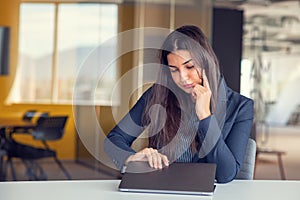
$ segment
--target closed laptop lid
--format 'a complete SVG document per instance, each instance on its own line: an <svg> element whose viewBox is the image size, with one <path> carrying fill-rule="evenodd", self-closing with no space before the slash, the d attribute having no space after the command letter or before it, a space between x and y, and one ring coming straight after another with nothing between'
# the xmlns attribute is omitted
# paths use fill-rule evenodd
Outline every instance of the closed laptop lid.
<svg viewBox="0 0 300 200"><path fill-rule="evenodd" d="M130 162L127 167L126 171L123 176L121 182L119 186L119 191L136 192L165 193L185 194L206 195L212 195L215 187L214 182L215 178L216 164L210 163L173 163L167 167L157 170L151 168L147 162Z"/></svg>

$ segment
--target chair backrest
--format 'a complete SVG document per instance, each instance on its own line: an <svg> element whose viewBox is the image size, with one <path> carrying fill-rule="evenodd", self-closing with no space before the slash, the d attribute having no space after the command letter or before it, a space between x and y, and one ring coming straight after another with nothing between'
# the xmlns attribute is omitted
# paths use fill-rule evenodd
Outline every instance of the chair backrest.
<svg viewBox="0 0 300 200"><path fill-rule="evenodd" d="M29 110L25 112L22 118L23 121L27 121L30 122L35 115L35 113L38 111L34 110Z"/></svg>
<svg viewBox="0 0 300 200"><path fill-rule="evenodd" d="M47 112L39 112L35 110L29 110L25 112L22 118L23 121L29 122L33 122L35 123L39 118L44 116L48 116L50 114Z"/></svg>
<svg viewBox="0 0 300 200"><path fill-rule="evenodd" d="M66 122L68 118L68 116L42 116L38 119L37 124L37 125L32 131L33 138L37 140L45 140L43 141L50 140L56 140L60 139L63 135Z"/></svg>
<svg viewBox="0 0 300 200"><path fill-rule="evenodd" d="M253 139L249 138L248 141L245 157L239 172L235 178L236 179L241 179L252 180L254 176L255 161L256 155L256 143Z"/></svg>

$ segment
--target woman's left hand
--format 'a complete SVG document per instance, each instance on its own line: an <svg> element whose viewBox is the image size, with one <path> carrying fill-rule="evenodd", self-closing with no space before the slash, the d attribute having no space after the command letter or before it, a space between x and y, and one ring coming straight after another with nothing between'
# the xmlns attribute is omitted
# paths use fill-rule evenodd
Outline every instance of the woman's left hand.
<svg viewBox="0 0 300 200"><path fill-rule="evenodd" d="M211 115L210 106L211 92L208 80L204 71L203 70L202 77L203 77L202 82L203 85L197 84L193 89L192 94L191 92L192 97L196 104L195 106L197 117L198 115L199 120L201 120Z"/></svg>

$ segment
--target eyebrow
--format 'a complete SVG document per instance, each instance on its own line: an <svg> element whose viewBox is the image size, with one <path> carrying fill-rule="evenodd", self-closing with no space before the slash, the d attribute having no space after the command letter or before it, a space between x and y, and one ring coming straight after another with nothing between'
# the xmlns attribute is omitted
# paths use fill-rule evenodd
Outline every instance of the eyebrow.
<svg viewBox="0 0 300 200"><path fill-rule="evenodd" d="M190 62L192 59L190 59L188 60L181 64L184 65Z"/></svg>
<svg viewBox="0 0 300 200"><path fill-rule="evenodd" d="M190 62L191 61L193 60L191 59L190 59L186 61L181 64L184 65ZM178 68L176 66L169 65L167 66L174 68Z"/></svg>

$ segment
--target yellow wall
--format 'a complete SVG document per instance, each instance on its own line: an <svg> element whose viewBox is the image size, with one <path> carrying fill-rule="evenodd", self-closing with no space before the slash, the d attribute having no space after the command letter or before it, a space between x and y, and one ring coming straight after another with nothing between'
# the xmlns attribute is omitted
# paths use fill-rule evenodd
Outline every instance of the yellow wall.
<svg viewBox="0 0 300 200"><path fill-rule="evenodd" d="M8 76L0 76L0 85L1 89L0 96L0 106L1 112L0 114L3 114L3 102L5 99L8 93L12 83L16 69L17 62L18 42L18 29L19 7L19 0L12 0L8 1L4 0L0 0L0 25L4 26L8 26L11 28L10 33L11 33L10 48L10 75Z"/></svg>

